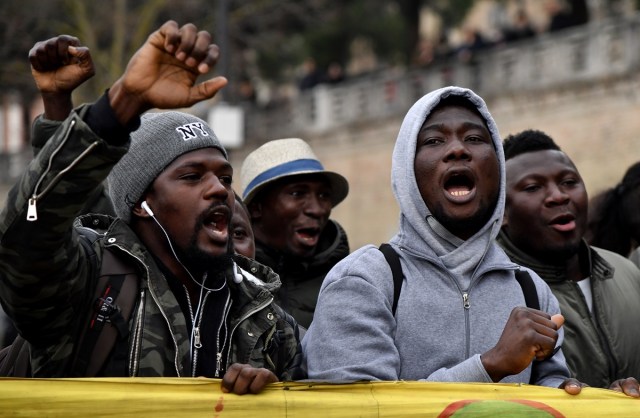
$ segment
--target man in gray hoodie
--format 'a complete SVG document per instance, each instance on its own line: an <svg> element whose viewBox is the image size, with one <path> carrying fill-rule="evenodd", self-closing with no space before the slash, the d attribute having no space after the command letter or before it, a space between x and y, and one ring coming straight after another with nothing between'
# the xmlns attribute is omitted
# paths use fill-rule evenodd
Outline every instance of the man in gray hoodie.
<svg viewBox="0 0 640 418"><path fill-rule="evenodd" d="M323 283L313 321L303 341L310 379L336 381L381 380L419 380L457 382L517 382L564 388L569 393L578 394L582 384L571 378L560 347L563 337L558 303L548 287L534 272L527 270L535 285L540 310L525 307L523 290L515 279L515 272L523 268L511 261L494 241L501 225L505 200L505 163L498 129L482 99L468 89L448 87L427 94L410 109L400 129L392 159L392 187L401 210L399 230L389 243L399 255L404 278L395 316L392 307L394 287L390 266L377 248L370 245L357 250L334 267Z"/></svg>

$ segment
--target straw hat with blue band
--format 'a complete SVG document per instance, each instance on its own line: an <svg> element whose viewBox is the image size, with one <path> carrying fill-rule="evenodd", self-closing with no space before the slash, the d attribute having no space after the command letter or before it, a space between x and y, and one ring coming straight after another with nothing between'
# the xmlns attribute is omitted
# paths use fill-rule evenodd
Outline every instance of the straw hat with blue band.
<svg viewBox="0 0 640 418"><path fill-rule="evenodd" d="M325 170L323 166L309 145L300 138L288 138L275 140L266 143L248 155L243 162L241 169L241 184L243 191L243 201L248 205L256 196L266 186L281 178L306 174L320 174L328 180L332 189L332 202L334 207L347 196L349 187L347 180L340 174Z"/></svg>

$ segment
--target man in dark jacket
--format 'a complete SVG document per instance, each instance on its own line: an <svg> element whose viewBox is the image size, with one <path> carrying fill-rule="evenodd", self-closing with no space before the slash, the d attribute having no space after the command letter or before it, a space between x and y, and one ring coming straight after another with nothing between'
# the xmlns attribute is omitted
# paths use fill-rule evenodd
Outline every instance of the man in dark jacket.
<svg viewBox="0 0 640 418"><path fill-rule="evenodd" d="M629 396L639 397L640 359L637 350L640 340L640 271L626 258L610 251L588 246L582 237L586 231L588 203L586 188L577 169L571 160L549 136L539 131L528 130L506 138L504 142L507 188L505 215L498 241L514 262L532 269L545 280L560 303L560 309L565 318L565 340L562 347L570 370L577 379L592 386L624 391Z"/></svg>
<svg viewBox="0 0 640 418"><path fill-rule="evenodd" d="M241 170L241 180L243 191L243 200L249 209L256 242L256 260L270 267L279 274L283 284L277 296L277 302L303 326L308 327L312 320L320 287L325 276L334 265L350 253L346 233L338 223L330 219L332 209L348 195L348 181L338 173L325 170L309 145L301 139L291 138L267 142L246 157Z"/></svg>
<svg viewBox="0 0 640 418"><path fill-rule="evenodd" d="M31 373L36 377L68 376L78 348L76 344L96 301L91 300L102 264L108 254L133 267L140 280L134 313L129 319L124 362L116 355L117 347L97 374L107 376L195 376L222 377L222 390L239 394L260 392L267 383L294 378L300 358L298 327L293 319L272 302L280 281L271 270L243 257L232 258L229 230L234 196L231 186L233 172L225 151L209 127L201 119L179 112L141 114L152 108L183 108L212 97L227 83L222 76L196 84L197 76L207 73L217 60L218 50L208 33L188 24L181 27L171 20L153 33L130 61L125 72L98 102L76 109L48 141L10 193L0 219L0 301L31 349ZM73 222L89 195L108 175L110 195L119 218L97 215L79 219L80 224L100 232L90 251L83 243ZM81 60L70 47L67 53Z"/></svg>

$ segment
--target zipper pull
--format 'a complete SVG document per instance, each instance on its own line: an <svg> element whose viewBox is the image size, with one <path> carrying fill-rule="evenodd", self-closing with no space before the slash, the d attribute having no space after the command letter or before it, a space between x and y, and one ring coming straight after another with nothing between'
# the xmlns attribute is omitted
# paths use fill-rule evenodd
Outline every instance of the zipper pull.
<svg viewBox="0 0 640 418"><path fill-rule="evenodd" d="M31 197L28 202L27 221L37 221L36 197Z"/></svg>
<svg viewBox="0 0 640 418"><path fill-rule="evenodd" d="M216 355L216 368L214 377L219 377L219 374L221 367L222 353L218 352Z"/></svg>
<svg viewBox="0 0 640 418"><path fill-rule="evenodd" d="M201 342L200 331L199 327L196 327L194 330L194 347L198 349L200 349L202 346Z"/></svg>
<svg viewBox="0 0 640 418"><path fill-rule="evenodd" d="M465 309L469 309L470 308L469 297L468 293L464 292L462 296L463 296L463 305Z"/></svg>

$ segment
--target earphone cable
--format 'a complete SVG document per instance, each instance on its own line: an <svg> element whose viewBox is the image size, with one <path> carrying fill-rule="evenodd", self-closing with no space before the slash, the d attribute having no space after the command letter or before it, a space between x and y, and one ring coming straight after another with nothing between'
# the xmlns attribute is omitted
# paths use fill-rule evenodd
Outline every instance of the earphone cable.
<svg viewBox="0 0 640 418"><path fill-rule="evenodd" d="M224 280L222 284L219 288L215 289L209 288L204 285L204 281L208 278L206 272L203 278L203 282L199 283L192 275L188 269L184 265L180 260L175 251L172 245L171 240L163 226L159 222L153 214L152 219L156 222L164 234L166 238L170 248L175 258L187 273L191 279L194 283L208 291L216 292L222 290L226 285L226 280Z"/></svg>

